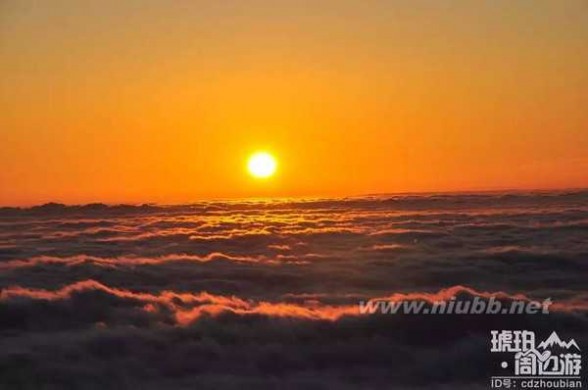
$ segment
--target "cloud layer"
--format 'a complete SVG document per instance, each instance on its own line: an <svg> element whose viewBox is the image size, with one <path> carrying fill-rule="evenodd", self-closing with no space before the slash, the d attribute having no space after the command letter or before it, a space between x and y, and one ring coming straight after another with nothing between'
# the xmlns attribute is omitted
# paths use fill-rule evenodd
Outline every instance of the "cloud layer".
<svg viewBox="0 0 588 390"><path fill-rule="evenodd" d="M531 329L541 333L557 329L586 346L588 295L585 285L588 275L588 192L558 193L404 196L302 201L246 202L212 202L180 206L67 206L52 204L28 209L0 208L0 330L3 336L0 351L0 382L18 387L89 388L121 387L174 388L253 386L259 388L413 388L417 387L484 388L497 365L488 350L489 329ZM550 315L366 315L358 312L359 300L432 301L454 299L554 299Z"/></svg>

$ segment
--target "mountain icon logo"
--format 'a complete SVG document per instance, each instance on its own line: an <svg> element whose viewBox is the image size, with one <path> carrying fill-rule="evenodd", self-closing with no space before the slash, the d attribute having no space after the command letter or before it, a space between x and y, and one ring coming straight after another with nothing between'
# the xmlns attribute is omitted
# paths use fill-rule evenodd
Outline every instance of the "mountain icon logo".
<svg viewBox="0 0 588 390"><path fill-rule="evenodd" d="M544 349L551 348L556 345L562 348L569 349L574 346L580 352L580 348L574 339L571 339L566 342L561 339L555 331L553 331L550 336L539 344L537 348Z"/></svg>

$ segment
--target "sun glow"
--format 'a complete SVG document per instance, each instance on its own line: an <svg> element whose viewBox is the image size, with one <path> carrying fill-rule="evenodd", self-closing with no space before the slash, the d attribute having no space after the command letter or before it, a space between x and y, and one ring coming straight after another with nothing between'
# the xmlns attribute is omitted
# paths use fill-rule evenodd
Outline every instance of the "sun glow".
<svg viewBox="0 0 588 390"><path fill-rule="evenodd" d="M270 154L266 152L256 152L249 157L247 165L248 172L254 177L259 178L267 178L272 176L275 172L277 168L277 162L275 158Z"/></svg>

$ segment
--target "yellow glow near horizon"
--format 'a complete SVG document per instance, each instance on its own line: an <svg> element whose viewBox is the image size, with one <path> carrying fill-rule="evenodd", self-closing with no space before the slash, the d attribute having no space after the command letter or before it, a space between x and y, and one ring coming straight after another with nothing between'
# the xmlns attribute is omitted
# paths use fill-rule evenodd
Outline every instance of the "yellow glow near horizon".
<svg viewBox="0 0 588 390"><path fill-rule="evenodd" d="M248 172L254 177L259 178L267 178L273 175L277 168L277 162L275 158L270 154L266 152L257 152L249 157L247 165Z"/></svg>

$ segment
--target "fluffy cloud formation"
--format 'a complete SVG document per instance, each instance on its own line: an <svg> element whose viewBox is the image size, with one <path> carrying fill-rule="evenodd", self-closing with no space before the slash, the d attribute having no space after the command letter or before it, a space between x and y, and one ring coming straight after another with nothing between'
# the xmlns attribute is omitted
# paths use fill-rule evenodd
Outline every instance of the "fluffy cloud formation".
<svg viewBox="0 0 588 390"><path fill-rule="evenodd" d="M231 388L246 386L261 388L416 388L484 388L496 365L488 351L489 329L529 329L547 333L556 328L586 346L588 297L585 285L588 274L588 192L491 195L374 197L337 200L209 203L181 206L66 206L54 204L28 209L0 208L0 330L3 334L0 352L0 382L13 387L86 388L132 387L161 388ZM359 301L424 301L428 306L439 300L470 300L474 297L507 301L553 299L550 315L459 315L361 314L358 309Z"/></svg>

